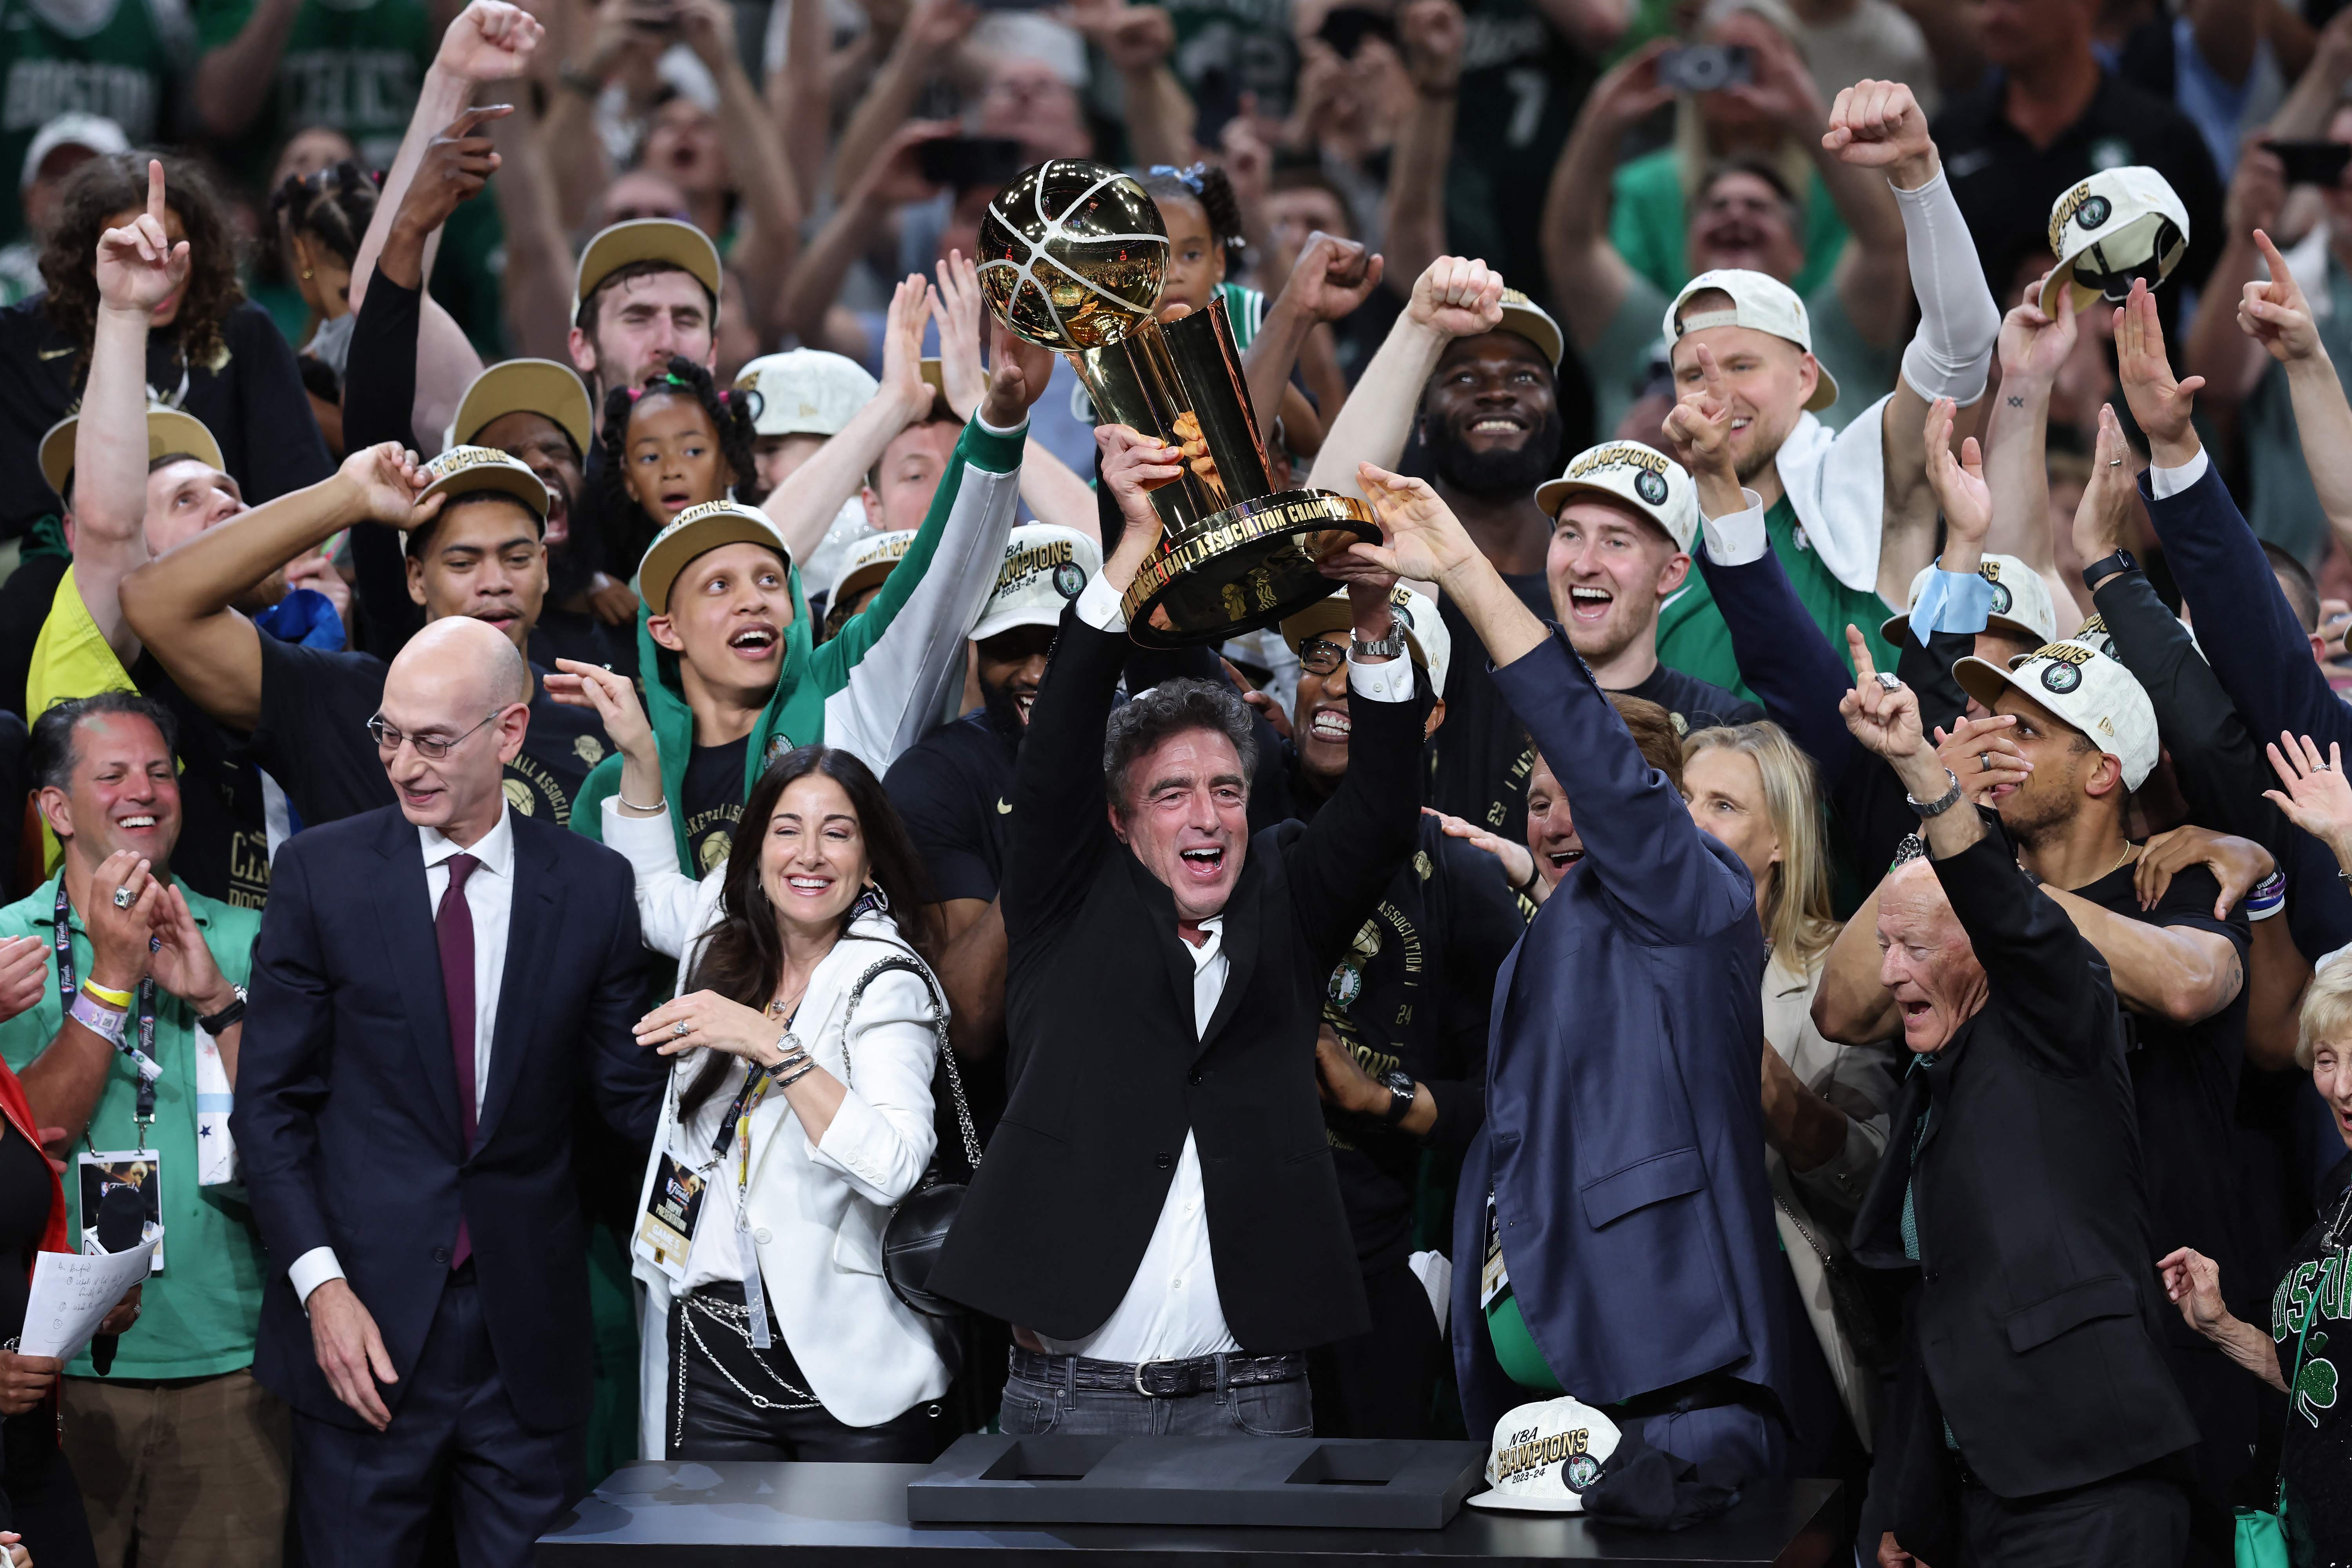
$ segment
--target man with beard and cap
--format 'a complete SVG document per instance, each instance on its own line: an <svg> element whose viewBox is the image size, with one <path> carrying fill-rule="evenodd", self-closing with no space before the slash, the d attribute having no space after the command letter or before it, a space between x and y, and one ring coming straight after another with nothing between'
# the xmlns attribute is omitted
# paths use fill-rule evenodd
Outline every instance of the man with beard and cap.
<svg viewBox="0 0 2352 1568"><path fill-rule="evenodd" d="M661 787L656 798L622 793L623 757L610 757L587 783L573 826L601 838L604 812L668 816L677 833L680 867L698 877L725 858L749 789L772 760L798 746L823 742L852 751L878 774L935 724L962 684L967 633L979 616L1013 523L1028 410L1049 377L1052 357L997 327L987 396L955 447L918 535L871 604L827 640L817 642L796 561L768 514L729 500L686 510L659 533L638 566L640 661L645 704L658 752ZM567 700L601 707L614 697L575 664L558 681Z"/></svg>
<svg viewBox="0 0 2352 1568"><path fill-rule="evenodd" d="M1446 1366L1447 1348L1427 1289L1411 1266L1424 1152L1450 1172L1484 1121L1486 1038L1494 976L1525 929L1496 858L1446 834L1437 816L1423 814L1417 847L1327 981L1316 1050L1326 1128L1371 1315L1370 1331L1312 1352L1309 1369L1318 1435L1364 1438L1433 1436L1433 1392ZM1344 591L1286 618L1279 634L1302 662L1285 759L1298 817L1311 822L1346 777L1352 731L1347 643L1354 617ZM1430 598L1400 585L1391 590L1391 615L1404 627L1426 736L1446 722L1452 647L1446 625Z"/></svg>
<svg viewBox="0 0 2352 1568"><path fill-rule="evenodd" d="M1661 40L1622 61L1594 86L1554 169L1542 218L1546 278L1579 354L1593 374L1596 433L1654 440L1655 428L1620 428L1653 379L1663 378L1666 353L1658 331L1668 296L1618 252L1610 237L1614 171L1626 131L1676 94L1656 79L1656 58L1672 40ZM1868 407L1894 387L1912 299L1904 269L1905 229L1885 182L1820 147L1812 163L1847 235L1832 272L1805 295L1817 356L1841 390L1841 401L1822 415L1825 422ZM1758 154L1718 159L1706 169L1685 208L1685 257L1690 273L1744 268L1791 283L1808 267L1806 211L1782 162ZM1828 110L1815 99L1809 115L1819 128ZM1811 79L1799 73L1807 98L1813 97Z"/></svg>
<svg viewBox="0 0 2352 1568"><path fill-rule="evenodd" d="M493 448L460 446L421 467L390 443L356 452L335 479L254 511L237 528L213 530L125 579L121 591L125 616L190 698L220 723L249 733L253 759L282 784L298 817L310 826L388 804L393 790L364 726L379 703L386 662L364 652L320 651L264 637L232 605L273 563L315 549L339 531L373 520L404 531L408 595L430 621L460 616L484 621L523 651L546 591L545 552L539 535L550 503L546 489L524 463ZM537 670L526 740L505 773L508 797L519 812L563 825L573 815L591 769L610 749L598 721L551 696L547 672Z"/></svg>
<svg viewBox="0 0 2352 1568"><path fill-rule="evenodd" d="M1902 84L1865 81L1839 92L1824 142L1847 163L1886 173L1903 220L1920 323L1904 353L1896 389L1833 434L1811 412L1835 403L1840 390L1814 357L1812 318L1789 286L1764 272L1733 269L1698 274L1685 285L1664 316L1678 397L1716 385L1731 408L1731 452L1748 507L1727 519L1708 513L1709 527L1727 522L1756 553L1770 547L1808 613L1839 650L1849 622L1872 630L1874 660L1892 669L1896 651L1874 636L1887 609L1903 602L1912 579L1936 551L1937 504L1927 477L1925 428L1930 403L1948 397L1959 407L1956 440L1974 430L2000 321L1918 105ZM1657 643L1660 660L1717 685L1743 690L1729 633L1704 580L1695 576L1660 615Z"/></svg>

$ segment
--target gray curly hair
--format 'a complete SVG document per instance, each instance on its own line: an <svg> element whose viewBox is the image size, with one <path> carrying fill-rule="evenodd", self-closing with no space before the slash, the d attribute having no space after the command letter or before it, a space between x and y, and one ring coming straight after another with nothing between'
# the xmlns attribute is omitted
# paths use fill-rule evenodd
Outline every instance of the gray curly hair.
<svg viewBox="0 0 2352 1568"><path fill-rule="evenodd" d="M1132 764L1170 736L1190 730L1209 730L1222 734L1232 743L1239 758L1245 784L1254 778L1258 749L1250 709L1230 684L1181 677L1160 683L1113 710L1107 724L1103 763L1108 801L1123 817L1128 810Z"/></svg>

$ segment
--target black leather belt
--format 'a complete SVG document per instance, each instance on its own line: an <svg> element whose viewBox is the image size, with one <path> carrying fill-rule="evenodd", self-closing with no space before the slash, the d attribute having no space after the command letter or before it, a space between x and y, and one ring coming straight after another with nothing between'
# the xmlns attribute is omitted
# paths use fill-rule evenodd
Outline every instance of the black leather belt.
<svg viewBox="0 0 2352 1568"><path fill-rule="evenodd" d="M1081 1390L1129 1392L1150 1397L1179 1397L1213 1392L1223 1386L1266 1384L1289 1381L1306 1375L1307 1357L1302 1352L1259 1355L1232 1353L1128 1363L1034 1352L1016 1345L1010 1350L1010 1373L1031 1382Z"/></svg>

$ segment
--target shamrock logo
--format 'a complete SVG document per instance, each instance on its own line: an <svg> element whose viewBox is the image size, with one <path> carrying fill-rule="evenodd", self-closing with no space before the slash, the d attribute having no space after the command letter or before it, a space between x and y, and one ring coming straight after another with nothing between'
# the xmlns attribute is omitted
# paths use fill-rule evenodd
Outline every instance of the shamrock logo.
<svg viewBox="0 0 2352 1568"><path fill-rule="evenodd" d="M2324 1332L2313 1332L2307 1336L2305 1347L2306 1357L2296 1376L2293 1394L2294 1408L2316 1427L2319 1424L2316 1411L2333 1408L2337 1400L2337 1373L2332 1363L2313 1353L2326 1347L2328 1336Z"/></svg>

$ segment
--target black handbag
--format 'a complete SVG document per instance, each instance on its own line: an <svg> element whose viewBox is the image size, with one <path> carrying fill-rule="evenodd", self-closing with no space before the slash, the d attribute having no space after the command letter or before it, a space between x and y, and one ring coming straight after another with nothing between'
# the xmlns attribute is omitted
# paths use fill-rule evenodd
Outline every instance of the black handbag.
<svg viewBox="0 0 2352 1568"><path fill-rule="evenodd" d="M953 1320L968 1312L961 1304L931 1293L927 1286L967 1190L967 1183L948 1181L942 1173L940 1155L936 1152L919 1184L894 1207L883 1232L883 1273L891 1290L907 1307L928 1316ZM867 968L853 984L844 1010L844 1053L846 1070L850 1021L866 986L879 975L894 971L908 972L921 980L931 1006L939 1061L948 1079L969 1175L980 1163L981 1150L950 1039L948 1012L929 970L911 955L882 958Z"/></svg>

